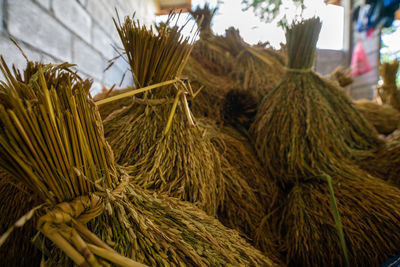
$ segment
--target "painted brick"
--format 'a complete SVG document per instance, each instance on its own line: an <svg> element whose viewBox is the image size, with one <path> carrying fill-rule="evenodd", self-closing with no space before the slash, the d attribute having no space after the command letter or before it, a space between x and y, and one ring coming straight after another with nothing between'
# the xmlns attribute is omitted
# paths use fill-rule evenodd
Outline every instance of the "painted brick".
<svg viewBox="0 0 400 267"><path fill-rule="evenodd" d="M37 3L43 7L48 10L50 10L51 6L51 0L36 0Z"/></svg>
<svg viewBox="0 0 400 267"><path fill-rule="evenodd" d="M124 60L127 60L121 57L120 57L115 60L113 65L114 65L123 72L124 72L130 68L128 63Z"/></svg>
<svg viewBox="0 0 400 267"><path fill-rule="evenodd" d="M133 79L130 71L126 71L126 73L123 80L121 86L120 84L125 70L121 70L118 66L114 64L113 66L104 73L104 83L107 87L111 87L115 84L117 88L123 88L134 85L133 84Z"/></svg>
<svg viewBox="0 0 400 267"><path fill-rule="evenodd" d="M4 25L4 11L5 13L4 6L4 0L0 0L0 32L3 29Z"/></svg>
<svg viewBox="0 0 400 267"><path fill-rule="evenodd" d="M106 66L106 60L103 59L99 53L82 41L76 38L75 38L73 42L73 63L78 65L78 69L83 72L96 79L101 80L103 75L103 71Z"/></svg>
<svg viewBox="0 0 400 267"><path fill-rule="evenodd" d="M55 16L67 27L79 36L89 43L91 42L91 36L90 31L92 22L90 16L85 10L77 1L73 0L53 0L53 8Z"/></svg>
<svg viewBox="0 0 400 267"><path fill-rule="evenodd" d="M55 58L47 55L45 54L41 54L40 61L46 64L52 63L50 64L56 64L63 63L62 61Z"/></svg>
<svg viewBox="0 0 400 267"><path fill-rule="evenodd" d="M92 43L95 49L96 48L105 58L109 59L113 58L115 54L114 50L112 46L113 43L109 35L106 34L99 26L95 25L93 25L92 32L92 39L93 37Z"/></svg>
<svg viewBox="0 0 400 267"><path fill-rule="evenodd" d="M77 0L79 1L81 5L85 7L87 4L87 0Z"/></svg>
<svg viewBox="0 0 400 267"><path fill-rule="evenodd" d="M0 34L0 53L4 58L10 68L13 64L14 65L19 69L23 70L26 66L26 59L25 59L20 51L15 45L9 38L8 36ZM36 61L40 61L41 57L41 55L37 52L29 48L23 44L19 43L24 52L30 60ZM2 78L4 77L0 75L1 79Z"/></svg>
<svg viewBox="0 0 400 267"><path fill-rule="evenodd" d="M115 13L114 9L110 7L102 0L86 0L88 1L87 6L87 10L91 15L96 22L104 29L107 34L111 34L115 29L112 19L112 18L115 14Z"/></svg>
<svg viewBox="0 0 400 267"><path fill-rule="evenodd" d="M32 2L27 0L16 0L8 2L8 19L7 26L11 35L41 50L62 60L70 61L71 57L71 34L67 29L62 26L52 17Z"/></svg>

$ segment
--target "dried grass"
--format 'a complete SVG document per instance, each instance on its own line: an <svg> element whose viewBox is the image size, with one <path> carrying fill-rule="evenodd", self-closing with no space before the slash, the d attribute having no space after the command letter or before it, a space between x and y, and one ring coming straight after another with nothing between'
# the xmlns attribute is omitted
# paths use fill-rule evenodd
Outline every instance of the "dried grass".
<svg viewBox="0 0 400 267"><path fill-rule="evenodd" d="M250 133L254 137L257 152L270 174L281 182L282 186L291 185L305 177L313 176L315 169L331 170L336 171L332 165L337 158L352 158L356 159L363 153L378 146L382 142L378 139L376 131L354 107L351 101L337 84L322 77L311 71L315 50L313 43L317 40L319 31L313 21L301 24L305 32L287 32L288 58L288 71L283 79L276 88L266 95L253 124L250 129ZM300 42L304 43L301 50L297 48Z"/></svg>
<svg viewBox="0 0 400 267"><path fill-rule="evenodd" d="M276 247L286 258L287 263L294 266L341 266L345 264L344 250L348 252L351 266L379 265L385 259L399 252L399 225L400 219L399 208L400 195L398 189L370 176L355 166L351 161L357 161L364 155L380 144L375 131L355 108L338 86L314 73L311 69L315 53L315 47L321 26L321 20L314 18L296 23L289 28L286 33L288 58L287 74L279 86L266 96L262 105L250 130L254 137L258 154L270 175L283 191L282 201L265 217L258 231L257 242L260 249L269 249L271 237L275 237ZM330 193L327 182L320 177L332 177L334 190ZM345 235L340 234L340 223L333 218L341 218ZM335 198L335 194L339 211L337 215L334 211ZM264 242L264 235L268 235L269 239ZM341 243L339 238L344 238L345 242Z"/></svg>
<svg viewBox="0 0 400 267"><path fill-rule="evenodd" d="M181 87L170 86L161 88L147 93L140 102L135 102L130 106L119 110L113 113L104 120L105 134L115 153L116 160L121 164L125 165L127 170L133 177L133 182L143 188L171 196L194 203L210 215L217 216L229 227L242 230L246 234L251 235L263 214L263 209L251 187L247 184L247 177L241 174L221 153L209 136L213 134L209 127L192 127L188 118L189 111L185 105L185 99L179 98ZM175 64L177 62L185 63L174 57L170 57L167 61L158 55L168 54L170 50L174 50L175 55L181 58L187 58L191 47L186 43L180 42L179 35L180 29L173 27L166 33L160 32L158 36L145 29L132 26L129 21L118 27L123 43L133 43L137 42L140 47L131 47L126 50L132 70L146 64L153 79L147 80L142 77L140 72L134 73L134 77L146 85L173 79L179 75L179 70L184 66ZM149 62L143 61L134 55L140 51L146 51L144 59L155 59ZM160 45L151 46L152 50L147 47L153 43L152 38L161 39ZM149 42L140 43L130 38L136 35ZM179 38L169 40L170 36Z"/></svg>
<svg viewBox="0 0 400 267"><path fill-rule="evenodd" d="M354 102L355 107L358 111L362 113L365 118L375 127L378 133L387 135L391 133L397 129L400 125L400 112L391 106L386 104L381 105L377 103L371 101L365 100L359 100Z"/></svg>
<svg viewBox="0 0 400 267"><path fill-rule="evenodd" d="M216 220L210 217L190 204L166 197L155 197L130 183L130 179L115 165L112 151L104 139L101 121L95 105L88 96L91 82L82 80L68 69L69 65L65 64L56 66L28 63L27 68L22 74L11 75L3 59L1 68L7 80L0 84L0 165L17 180L30 188L34 195L46 204L40 213L48 213L39 219L38 229L55 244L78 265L91 265L104 264L111 260L110 255L132 266L140 266L126 258L121 258L113 249L132 259L154 266L268 266L274 263L245 242L235 231L226 229ZM53 251L51 264L71 265L63 255L58 255ZM86 222L88 227L98 238L93 236L85 226Z"/></svg>
<svg viewBox="0 0 400 267"><path fill-rule="evenodd" d="M8 228L24 214L34 207L37 202L31 194L23 184L14 182L10 175L1 170L0 171L0 233L5 232ZM0 266L39 266L42 256L40 251L31 241L36 232L35 227L35 220L32 220L25 225L23 229L20 228L15 230L8 239L0 248Z"/></svg>
<svg viewBox="0 0 400 267"><path fill-rule="evenodd" d="M351 266L378 266L388 259L396 255L400 252L399 244L400 240L400 205L399 190L373 178L369 179L365 173L362 181L352 180L348 178L334 177L333 184L339 212L343 226L346 243ZM296 184L290 191L275 213L281 216L272 216L261 225L260 230L264 235L268 228L268 235L276 237L279 248L286 256L286 263L290 266L345 266L342 250L332 212L328 187L325 181L317 179L313 179L306 182Z"/></svg>
<svg viewBox="0 0 400 267"><path fill-rule="evenodd" d="M391 62L386 62L382 63L379 67L379 72L383 80L383 84L376 87L377 94L380 98L382 103L392 105L395 109L400 110L400 94L399 90L396 85L396 75L398 71L399 65L399 61L395 60Z"/></svg>
<svg viewBox="0 0 400 267"><path fill-rule="evenodd" d="M371 174L382 179L387 181L395 186L400 187L400 139L398 135L389 141L383 146L366 154L360 161L360 166Z"/></svg>
<svg viewBox="0 0 400 267"><path fill-rule="evenodd" d="M223 224L235 229L238 229L252 239L256 229L266 211L273 205L277 198L279 191L278 187L267 178L265 170L261 165L247 137L235 129L229 126L219 126L209 119L202 119L199 123L202 127L206 127L207 131L205 137L211 140L218 152L222 155L221 160L222 171L226 188L225 192L224 203L218 211L218 217Z"/></svg>
<svg viewBox="0 0 400 267"><path fill-rule="evenodd" d="M220 110L223 108L223 98L230 90L239 88L251 92L256 98L258 103L264 95L272 89L281 78L284 72L283 66L285 59L276 51L270 47L260 46L251 46L244 41L237 30L233 28L226 29L225 36L216 36L209 30L195 43L191 58L184 71L191 81L201 85L205 85L201 93L193 102L193 110L195 115L209 117L220 123L224 120ZM195 12L195 18L200 14L204 17L202 21L197 19L200 29L208 29L211 27L206 23L210 23L214 13L206 5L203 9L197 8Z"/></svg>
<svg viewBox="0 0 400 267"><path fill-rule="evenodd" d="M98 106L98 108L100 115L103 120L110 114L115 111L123 107L128 106L133 103L132 102L132 98L126 97L128 98L123 98L118 101L114 101L106 103L102 105ZM117 95L127 92L131 91L133 89L127 88L123 89L121 89L109 91L112 89L110 89L102 92L93 97L94 101L99 101L106 98Z"/></svg>
<svg viewBox="0 0 400 267"><path fill-rule="evenodd" d="M330 75L331 79L337 81L341 87L345 87L353 83L353 79L351 75L351 71L350 68L345 69L343 66L339 66L335 68Z"/></svg>

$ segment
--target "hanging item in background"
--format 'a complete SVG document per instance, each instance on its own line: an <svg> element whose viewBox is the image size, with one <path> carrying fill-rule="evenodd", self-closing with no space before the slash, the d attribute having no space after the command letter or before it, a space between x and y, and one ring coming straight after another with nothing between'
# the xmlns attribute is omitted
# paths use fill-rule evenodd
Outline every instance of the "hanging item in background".
<svg viewBox="0 0 400 267"><path fill-rule="evenodd" d="M356 26L356 30L360 32L367 31L372 28L386 27L390 27L395 19L395 15L396 11L400 8L400 0L385 0L381 1L375 0L367 0L365 4L360 6L355 9L354 14L354 19L357 21Z"/></svg>
<svg viewBox="0 0 400 267"><path fill-rule="evenodd" d="M352 74L353 77L362 75L372 70L367 55L366 55L364 47L361 41L359 40L356 45L353 51L351 64Z"/></svg>

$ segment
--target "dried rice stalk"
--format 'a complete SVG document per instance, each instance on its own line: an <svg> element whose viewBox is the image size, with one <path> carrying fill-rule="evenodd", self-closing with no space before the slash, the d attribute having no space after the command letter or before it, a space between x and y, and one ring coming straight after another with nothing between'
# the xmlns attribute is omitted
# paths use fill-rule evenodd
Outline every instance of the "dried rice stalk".
<svg viewBox="0 0 400 267"><path fill-rule="evenodd" d="M343 66L339 66L335 68L335 69L330 75L331 79L337 81L341 87L345 87L353 83L353 79L351 75L351 71L350 68L344 69L344 67Z"/></svg>
<svg viewBox="0 0 400 267"><path fill-rule="evenodd" d="M167 193L172 196L185 200L196 203L210 215L216 215L217 209L223 200L218 195L219 190L224 190L221 178L221 170L219 160L216 156L216 152L211 143L203 139L203 134L199 129L191 127L187 119L182 101L177 102L175 113L170 125L170 133L164 134L169 120L174 100L179 93L182 87L166 86L157 89L143 96L143 102L134 104L115 112L104 121L105 134L115 153L117 162L131 166L129 170L134 177L137 184L145 188ZM140 27L133 21L127 18L123 25L119 23L117 27L137 84L144 86L172 79L178 76L182 67L183 59L187 58L191 49L187 39L183 41L180 36L180 29L176 28L169 29L165 27L156 35L144 26Z"/></svg>
<svg viewBox="0 0 400 267"><path fill-rule="evenodd" d="M127 170L134 178L134 182L143 188L162 193L187 201L192 202L212 216L217 216L229 226L241 230L250 236L262 216L263 211L253 190L247 183L247 177L242 175L216 148L214 143L207 137L209 135L207 127L192 127L189 119L191 113L184 97L186 93L193 95L188 84L186 88L182 85L161 87L145 94L142 99L136 99L132 105L114 112L104 121L105 135L113 148L118 162L127 166ZM126 50L132 70L138 69L138 66L147 66L148 71L142 69L133 75L144 86L173 79L179 75L184 63L183 59L188 58L191 47L187 42L180 39L180 29L175 27L171 29L162 28L158 35L154 35L152 31L145 28L139 28L131 20L126 20L124 24L117 25L120 36ZM143 73L153 78L149 80L142 77ZM166 60L162 55L174 53ZM141 43L135 36L148 41ZM134 53L142 53L142 58L138 58ZM128 44L137 43L138 47L132 47ZM234 202L229 201L237 196L243 196L236 198ZM158 39L159 43L153 44ZM150 57L151 61L147 62Z"/></svg>
<svg viewBox="0 0 400 267"><path fill-rule="evenodd" d="M209 119L202 119L199 123L201 127L205 127L207 130L205 137L210 139L216 147L218 152L222 154L221 163L226 188L225 192L224 203L218 211L218 218L227 226L238 229L247 234L250 238L254 237L255 230L262 218L264 214L278 197L278 189L276 185L266 178L266 173L259 162L249 141L245 136L233 128L228 126L218 126Z"/></svg>
<svg viewBox="0 0 400 267"><path fill-rule="evenodd" d="M287 36L288 64L286 76L275 89L265 96L263 103L250 130L255 139L256 148L259 156L264 163L267 169L283 186L292 184L306 177L315 176L311 174L318 168L330 171L333 159L340 157L352 157L356 158L365 151L373 148L380 144L376 131L354 107L348 98L337 84L322 77L311 71L315 50L315 44L317 40L319 31L318 24L313 20L308 20L298 26L302 30L288 31ZM299 43L303 44L302 49L298 49Z"/></svg>
<svg viewBox="0 0 400 267"><path fill-rule="evenodd" d="M112 150L105 141L100 116L88 95L91 83L82 80L67 68L71 65L65 64L54 66L28 62L25 72L12 75L2 58L0 67L7 81L0 83L0 165L17 180L30 188L35 196L45 203L45 208L39 211L47 213L39 219L38 229L77 264L95 266L109 262L125 266L143 266L130 259L154 266L224 266L228 265L241 266L266 266L274 264L249 245L234 231L226 229L217 221L207 216L201 211L189 204L165 197L157 198L132 185L129 178L115 166ZM53 264L70 265L63 255L52 253ZM119 253L130 258L122 257Z"/></svg>
<svg viewBox="0 0 400 267"><path fill-rule="evenodd" d="M365 179L361 182L348 179L335 178L333 182L339 213L342 221L347 248L351 266L379 266L383 262L399 253L400 231L400 205L399 190L375 179ZM287 255L287 264L291 266L345 266L343 255L335 223L332 215L330 199L327 183L318 179L313 179L307 182L296 184L290 191L283 202L279 205L273 216L260 227L260 234L265 234L277 233L278 245ZM260 245L269 246L262 243ZM259 240L263 239L261 235Z"/></svg>
<svg viewBox="0 0 400 267"><path fill-rule="evenodd" d="M16 221L24 214L34 207L37 202L27 189L20 183L14 183L8 174L1 170L0 171L0 234L4 232ZM2 246L0 246L0 266L31 266L35 263L39 263L41 259L41 254L38 248L35 247L31 240L34 236L36 231L34 221L30 221L25 225L23 229L16 229Z"/></svg>
<svg viewBox="0 0 400 267"><path fill-rule="evenodd" d="M205 3L204 7L202 9L199 5L195 10L191 11L190 12L191 16L195 19L199 27L200 34L200 38L203 39L207 39L212 37L213 35L211 28L211 22L218 8L210 8L208 3Z"/></svg>
<svg viewBox="0 0 400 267"><path fill-rule="evenodd" d="M241 127L247 130L250 126L253 121L257 111L258 103L255 96L249 91L237 89L233 89L226 94L223 108L224 116L224 120L225 124L240 128Z"/></svg>
<svg viewBox="0 0 400 267"><path fill-rule="evenodd" d="M98 106L99 112L103 120L110 114L114 111L119 109L125 106L129 106L132 102L132 98L126 97L128 98L122 98L122 99L118 101L114 101L101 105ZM113 91L107 90L102 92L98 94L94 97L94 101L99 101L108 97L109 97L121 94L132 90L129 88L124 88L126 89L112 90Z"/></svg>
<svg viewBox="0 0 400 267"><path fill-rule="evenodd" d="M369 153L363 157L360 161L360 166L371 174L377 177L384 179L390 183L395 185L400 188L400 140L399 136L393 138L393 140L388 141L385 145Z"/></svg>
<svg viewBox="0 0 400 267"><path fill-rule="evenodd" d="M191 81L205 86L201 93L193 102L193 111L195 115L209 117L220 123L224 120L221 112L223 108L223 101L224 97L231 89L241 88L252 93L260 101L263 95L273 88L280 79L284 72L283 68L284 60L276 51L271 48L267 48L258 46L250 46L241 38L238 31L233 28L228 28L226 32L225 36L215 36L209 31L204 35L195 43L191 58L184 70L184 74L188 76ZM204 19L198 27L206 29L211 28L209 24L213 15L212 11L205 5L204 9L197 8L195 14L201 14Z"/></svg>
<svg viewBox="0 0 400 267"><path fill-rule="evenodd" d="M379 133L387 135L391 133L397 129L400 125L400 112L392 107L386 104L381 105L367 100L359 100L354 102L355 108L362 113L367 120L374 126Z"/></svg>
<svg viewBox="0 0 400 267"><path fill-rule="evenodd" d="M382 85L376 87L377 94L380 98L382 103L391 105L398 110L400 110L400 94L399 90L396 85L396 75L398 71L399 63L396 59L390 63L386 62L382 63L379 68L379 71L383 81Z"/></svg>
<svg viewBox="0 0 400 267"><path fill-rule="evenodd" d="M293 25L286 31L288 62L287 73L279 86L267 95L250 130L255 137L258 154L271 176L281 188L283 192L282 200L264 219L259 229L256 241L261 249L269 249L271 237L276 241L276 248L286 256L286 262L291 265L302 266L343 266L346 262L343 251L348 251L350 266L378 265L385 259L399 252L400 232L400 191L384 182L370 176L355 166L350 159L358 159L380 143L375 133L338 86L320 77L311 70L321 23L319 19L313 18ZM335 215L332 203L333 198L327 183L317 177L328 176L333 177L333 185L339 212ZM343 226L345 244L339 241L344 236L338 233L339 225L335 221L335 217L341 217ZM269 235L268 241L264 241L264 235Z"/></svg>

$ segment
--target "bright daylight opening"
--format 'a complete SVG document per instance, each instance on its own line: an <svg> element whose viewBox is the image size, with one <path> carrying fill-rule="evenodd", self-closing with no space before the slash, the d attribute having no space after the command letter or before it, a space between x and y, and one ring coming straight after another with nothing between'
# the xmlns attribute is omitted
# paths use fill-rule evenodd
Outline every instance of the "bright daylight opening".
<svg viewBox="0 0 400 267"><path fill-rule="evenodd" d="M215 7L219 1L219 9L212 22L212 28L215 33L221 35L225 34L225 29L232 26L239 29L241 35L245 41L251 44L255 44L259 42L268 42L276 48L279 48L281 42L285 42L284 30L277 25L277 21L267 23L256 17L251 9L243 11L244 6L241 0L218 1L216 0L192 0L192 7L194 8L199 5L203 7L206 2L212 7ZM308 18L317 15L322 19L323 25L317 47L323 49L328 49L339 50L343 49L344 11L343 7L332 5L325 5L322 0L305 0L306 9L303 15ZM291 1L283 1L283 5L284 13L289 20L293 19L298 12ZM165 21L166 16L157 17L157 22ZM183 24L185 19L183 19L177 24ZM187 27L187 33L189 33L191 27Z"/></svg>

